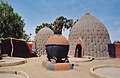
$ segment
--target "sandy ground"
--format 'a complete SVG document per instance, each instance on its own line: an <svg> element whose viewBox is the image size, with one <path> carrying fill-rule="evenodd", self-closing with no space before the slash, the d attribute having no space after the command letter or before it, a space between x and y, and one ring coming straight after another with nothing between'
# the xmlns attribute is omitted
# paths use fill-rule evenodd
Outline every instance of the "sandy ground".
<svg viewBox="0 0 120 78"><path fill-rule="evenodd" d="M109 59L99 60L95 60L88 62L79 62L75 63L77 62L73 62L71 63L75 64L74 69L65 71L51 71L46 69L42 66L42 62L46 60L46 56L40 56L42 57L27 58L27 63L25 64L13 66L4 67L0 67L0 70L18 70L26 72L29 76L31 78L93 78L90 73L90 68L96 65L109 64L116 65L120 65L120 59Z"/></svg>

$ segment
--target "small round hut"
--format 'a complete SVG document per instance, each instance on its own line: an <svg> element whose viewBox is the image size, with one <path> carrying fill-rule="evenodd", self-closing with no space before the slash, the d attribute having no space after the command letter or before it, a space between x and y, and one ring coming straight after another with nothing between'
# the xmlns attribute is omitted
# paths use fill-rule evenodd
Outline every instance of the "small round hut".
<svg viewBox="0 0 120 78"><path fill-rule="evenodd" d="M109 56L108 51L108 44L112 42L111 41L109 35L109 34L106 28L98 19L91 15L89 14L91 13L87 13L83 16L82 17L82 18L77 21L72 28L69 35L69 42L70 46L69 51L71 52L69 52L70 54L75 56L76 57L81 57L85 55L89 56L98 57L107 57Z"/></svg>
<svg viewBox="0 0 120 78"><path fill-rule="evenodd" d="M46 55L45 44L46 40L51 36L55 34L54 33L50 28L46 27L43 28L39 31L35 37L35 41L33 45L33 49L36 53L37 51L38 56L45 55Z"/></svg>

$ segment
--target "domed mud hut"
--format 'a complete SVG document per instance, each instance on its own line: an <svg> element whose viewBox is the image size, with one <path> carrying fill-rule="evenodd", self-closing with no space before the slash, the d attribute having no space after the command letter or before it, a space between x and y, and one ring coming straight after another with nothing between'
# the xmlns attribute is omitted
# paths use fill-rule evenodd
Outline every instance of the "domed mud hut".
<svg viewBox="0 0 120 78"><path fill-rule="evenodd" d="M68 41L64 36L60 35L53 35L55 36L50 36L47 40L45 44L46 46L47 57L49 61L55 61L55 63L68 62L67 56L68 54L69 49L69 45Z"/></svg>
<svg viewBox="0 0 120 78"><path fill-rule="evenodd" d="M50 28L46 27L42 28L42 29L38 31L37 35L35 37L35 41L33 45L33 49L32 47L33 51L37 52L38 56L45 55L46 55L45 43L48 38L54 34L52 30Z"/></svg>
<svg viewBox="0 0 120 78"><path fill-rule="evenodd" d="M72 28L69 35L69 39L70 49L69 48L70 54L71 54L75 56L76 57L82 57L84 55L96 57L107 57L109 56L108 51L108 44L112 42L111 41L109 35L109 34L106 28L98 19L91 15L89 14L91 13L87 13L83 16L82 17L82 18L77 21Z"/></svg>

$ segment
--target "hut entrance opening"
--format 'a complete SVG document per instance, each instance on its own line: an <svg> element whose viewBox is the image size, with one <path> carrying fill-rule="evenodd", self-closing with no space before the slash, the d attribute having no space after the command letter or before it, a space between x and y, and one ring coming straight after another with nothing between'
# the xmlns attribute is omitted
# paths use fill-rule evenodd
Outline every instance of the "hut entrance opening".
<svg viewBox="0 0 120 78"><path fill-rule="evenodd" d="M80 44L79 43L76 47L75 53L75 57L82 57L82 48Z"/></svg>

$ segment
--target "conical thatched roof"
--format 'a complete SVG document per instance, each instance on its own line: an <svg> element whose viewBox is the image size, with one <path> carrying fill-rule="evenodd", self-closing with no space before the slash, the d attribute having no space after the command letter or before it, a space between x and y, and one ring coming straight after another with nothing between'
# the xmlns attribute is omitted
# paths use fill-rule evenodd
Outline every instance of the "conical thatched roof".
<svg viewBox="0 0 120 78"><path fill-rule="evenodd" d="M82 45L84 48L84 54L87 55L93 56L96 57L105 57L109 56L108 51L108 47L107 43L108 45L111 41L110 40L109 34L105 26L96 18L88 13L83 16L82 17L82 18L78 20L74 26L72 28L69 35L70 52L70 54L74 54L74 47L76 46L75 42L76 44L76 40L81 39L82 41Z"/></svg>
<svg viewBox="0 0 120 78"><path fill-rule="evenodd" d="M37 50L38 55L40 56L41 55L45 55L46 54L45 45L46 40L51 36L54 35L53 31L49 28L47 27L42 28L40 31L39 30L36 36L35 37L35 42L33 48L36 52Z"/></svg>

